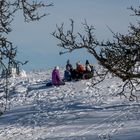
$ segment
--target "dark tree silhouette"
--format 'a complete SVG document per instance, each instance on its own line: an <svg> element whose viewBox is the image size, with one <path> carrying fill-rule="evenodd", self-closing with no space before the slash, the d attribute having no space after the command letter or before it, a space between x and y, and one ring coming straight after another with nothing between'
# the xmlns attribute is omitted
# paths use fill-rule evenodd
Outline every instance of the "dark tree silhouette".
<svg viewBox="0 0 140 140"><path fill-rule="evenodd" d="M53 6L53 4L52 3L48 4L43 3L45 2L41 2L30 0L0 0L0 68L1 76L3 76L5 78L6 82L4 85L4 89L6 94L6 103L7 105L8 89L8 77L10 76L12 67L19 69L19 66L25 64L26 62L23 63L15 59L17 51L17 48L13 46L12 42L9 41L7 37L5 37L6 35L12 31L12 29L11 24L14 19L16 12L21 11L23 12L23 15L25 22L35 21L39 20L43 17L49 14L44 13L41 13L42 9L48 7ZM7 106L6 104L5 108ZM2 78L1 79L2 81Z"/></svg>
<svg viewBox="0 0 140 140"><path fill-rule="evenodd" d="M85 32L85 34L83 35L79 33L75 34L74 31L74 22L71 18L71 29L70 29L66 31L64 29L64 24L55 27L58 29L51 34L61 42L57 45L62 48L63 48L68 51L63 52L59 53L62 54L67 52L71 52L77 49L81 49L83 48L87 49L88 52L93 55L98 62L102 69L103 70L99 72L97 69L95 77L98 77L99 80L92 84L94 85L104 80L108 73L112 73L112 75L120 78L123 82L122 91L117 94L122 95L126 97L130 100L136 100L138 99L136 95L135 94L138 89L137 87L140 85L140 23L138 20L137 25L130 24L128 33L124 35L119 33L115 33L109 28L113 35L113 41L108 40L106 41L100 41L95 37L94 32L94 28L93 26L89 26L86 21L83 24ZM133 11L133 12L135 16L140 16L140 6L137 10L132 7L128 8Z"/></svg>

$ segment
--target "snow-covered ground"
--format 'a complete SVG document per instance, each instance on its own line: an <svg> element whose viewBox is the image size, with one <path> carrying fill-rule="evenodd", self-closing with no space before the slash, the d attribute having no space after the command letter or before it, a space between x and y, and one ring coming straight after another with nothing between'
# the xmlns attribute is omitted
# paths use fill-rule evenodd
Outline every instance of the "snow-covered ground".
<svg viewBox="0 0 140 140"><path fill-rule="evenodd" d="M51 70L43 70L41 71L36 71L28 73L26 77L15 77L10 79L10 107L0 118L0 140L140 140L140 106L139 102L130 102L124 98L120 99L120 97L115 95L119 90L119 86L122 82L115 78L110 78L101 83L95 88L90 86L91 80L84 80L73 82L66 82L66 85L57 87L45 87L46 82L50 80L51 76ZM63 69L60 74L63 75Z"/></svg>

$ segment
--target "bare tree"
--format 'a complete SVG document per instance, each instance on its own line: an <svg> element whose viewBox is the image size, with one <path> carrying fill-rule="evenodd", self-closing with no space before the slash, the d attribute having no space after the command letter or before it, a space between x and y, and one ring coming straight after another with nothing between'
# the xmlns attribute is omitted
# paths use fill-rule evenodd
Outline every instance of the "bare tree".
<svg viewBox="0 0 140 140"><path fill-rule="evenodd" d="M7 105L8 89L8 78L10 74L11 70L12 67L19 68L19 66L25 64L26 62L23 63L15 59L17 51L17 48L13 46L12 42L10 42L6 36L6 34L10 33L12 30L11 24L14 19L16 12L21 11L23 12L23 15L25 22L35 21L39 20L43 17L49 14L44 13L41 13L42 9L48 7L53 6L53 4L52 3L48 4L44 4L46 3L39 1L41 2L30 0L0 0L0 71L3 77L3 73L6 81L5 85L4 83L4 88L6 95L6 103ZM6 104L5 108L7 106Z"/></svg>
<svg viewBox="0 0 140 140"><path fill-rule="evenodd" d="M59 40L61 41L58 45L58 46L65 49L67 51L59 53L61 54L74 51L74 50L79 49L85 48L91 54L92 54L99 64L103 69L99 72L97 69L95 77L96 76L101 80L99 80L95 83L92 84L95 85L100 82L104 80L108 73L112 73L112 75L120 78L123 82L122 91L117 94L122 95L129 98L129 100L137 100L137 96L134 93L138 90L137 88L139 84L140 86L140 23L138 20L137 25L130 24L128 33L124 35L119 33L115 33L110 29L108 29L112 32L114 40L112 41L109 40L105 41L100 41L95 37L94 32L94 28L93 26L89 26L86 21L83 23L85 34L83 35L79 32L75 34L74 31L74 22L71 18L71 27L70 29L65 31L64 28L64 23L60 26L56 26L57 30L52 33L53 36ZM137 10L132 7L128 8L133 11L133 12L135 16L140 16L140 6Z"/></svg>

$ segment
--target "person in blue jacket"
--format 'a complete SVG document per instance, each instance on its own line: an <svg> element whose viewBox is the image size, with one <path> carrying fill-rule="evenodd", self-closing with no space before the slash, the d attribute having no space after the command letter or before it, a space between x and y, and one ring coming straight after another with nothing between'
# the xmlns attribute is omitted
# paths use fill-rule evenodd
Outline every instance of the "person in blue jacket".
<svg viewBox="0 0 140 140"><path fill-rule="evenodd" d="M71 81L72 80L71 73L70 69L72 69L68 66L67 66L65 71L64 72L64 80L67 81Z"/></svg>

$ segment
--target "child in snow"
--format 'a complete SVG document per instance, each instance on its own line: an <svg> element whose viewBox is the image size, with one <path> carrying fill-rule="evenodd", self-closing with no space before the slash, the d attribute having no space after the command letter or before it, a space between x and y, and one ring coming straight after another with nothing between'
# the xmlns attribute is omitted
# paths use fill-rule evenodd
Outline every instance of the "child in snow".
<svg viewBox="0 0 140 140"><path fill-rule="evenodd" d="M93 72L93 66L88 62L90 61L86 60L85 67L86 68L86 72Z"/></svg>
<svg viewBox="0 0 140 140"><path fill-rule="evenodd" d="M94 73L93 68L93 66L88 62L90 61L86 60L85 67L85 71L83 75L83 79L89 79L93 77L93 71Z"/></svg>
<svg viewBox="0 0 140 140"><path fill-rule="evenodd" d="M83 79L83 75L85 71L85 69L84 65L83 65L79 62L77 62L76 65L76 70L78 79Z"/></svg>
<svg viewBox="0 0 140 140"><path fill-rule="evenodd" d="M64 72L64 80L67 81L71 81L72 80L71 71L70 73L70 68L71 67L67 66L65 71Z"/></svg>
<svg viewBox="0 0 140 140"><path fill-rule="evenodd" d="M70 70L68 71L72 72L73 70L72 64L71 64L69 59L67 60L66 69L69 67Z"/></svg>
<svg viewBox="0 0 140 140"><path fill-rule="evenodd" d="M57 86L61 85L65 85L65 82L61 80L60 76L59 67L57 65L52 72L52 84Z"/></svg>

